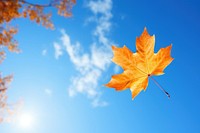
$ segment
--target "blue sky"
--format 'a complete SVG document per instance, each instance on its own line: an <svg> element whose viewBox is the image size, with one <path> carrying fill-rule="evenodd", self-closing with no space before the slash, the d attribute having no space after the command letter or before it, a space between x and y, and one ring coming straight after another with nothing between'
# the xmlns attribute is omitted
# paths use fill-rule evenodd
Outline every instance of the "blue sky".
<svg viewBox="0 0 200 133"><path fill-rule="evenodd" d="M1 66L2 75L14 74L14 79L8 91L9 102L14 102L23 99L24 104L20 112L33 116L34 120L30 128L26 129L21 127L16 123L4 123L0 125L0 133L95 133L108 133L112 132L121 133L127 132L138 133L186 133L190 132L195 133L200 133L200 106L199 99L200 87L199 83L200 65L199 53L200 17L200 2L196 0L170 0L166 1L152 0L151 1L145 0L98 0L85 0L79 1L73 9L73 16L67 19L56 15L54 9L52 19L55 25L56 29L52 31L48 30L43 27L23 19L17 20L13 23L19 27L19 31L16 37L20 45L19 46L22 51L20 54L8 53L6 59ZM111 75L122 72L122 70L110 61L112 57L110 46L113 45L121 46L125 45L135 52L135 42L136 36L140 36L145 26L151 35L155 34L156 40L155 51L172 43L172 55L175 59L165 70L165 74L155 78L171 95L171 99L168 99L162 91L150 80L147 90L139 94L133 102L131 99L131 93L129 89L117 93L114 89L106 88L102 85L106 83L110 80Z"/></svg>

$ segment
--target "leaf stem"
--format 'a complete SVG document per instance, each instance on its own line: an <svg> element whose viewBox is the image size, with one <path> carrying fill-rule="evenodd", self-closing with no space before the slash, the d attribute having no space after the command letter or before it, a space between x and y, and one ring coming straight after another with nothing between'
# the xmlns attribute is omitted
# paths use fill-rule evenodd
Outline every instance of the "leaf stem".
<svg viewBox="0 0 200 133"><path fill-rule="evenodd" d="M149 76L160 89L166 94L168 98L170 98L170 94L166 91L164 89L152 76Z"/></svg>

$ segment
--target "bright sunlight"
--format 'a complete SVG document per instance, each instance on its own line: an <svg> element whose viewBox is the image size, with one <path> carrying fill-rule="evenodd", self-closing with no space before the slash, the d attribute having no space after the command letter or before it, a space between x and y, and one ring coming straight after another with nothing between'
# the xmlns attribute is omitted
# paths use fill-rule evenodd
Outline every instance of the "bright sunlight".
<svg viewBox="0 0 200 133"><path fill-rule="evenodd" d="M32 128L34 123L34 119L33 115L28 113L24 113L24 114L19 115L17 119L17 123L19 127L24 129L28 129Z"/></svg>

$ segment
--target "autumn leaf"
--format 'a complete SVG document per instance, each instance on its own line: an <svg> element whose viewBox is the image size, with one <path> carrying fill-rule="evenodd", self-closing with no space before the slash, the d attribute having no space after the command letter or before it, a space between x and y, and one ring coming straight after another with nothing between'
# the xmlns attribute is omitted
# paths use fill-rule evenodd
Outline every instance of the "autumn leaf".
<svg viewBox="0 0 200 133"><path fill-rule="evenodd" d="M110 88L114 88L118 91L121 91L130 88L130 89L132 93L132 99L134 99L142 90L146 90L146 89L148 85L148 78L152 78L155 83L168 95L168 93L160 86L159 85L152 76L156 76L164 74L164 69L171 63L173 59L170 54L172 46L172 45L167 46L166 48L162 48L156 53L154 53L155 37L156 36L150 36L146 28L145 28L141 36L136 38L136 53L131 52L125 45L121 48L115 47L117 46L112 46L112 48L114 55L112 61L118 65L121 66L124 71L120 74L113 75L110 81L106 86Z"/></svg>

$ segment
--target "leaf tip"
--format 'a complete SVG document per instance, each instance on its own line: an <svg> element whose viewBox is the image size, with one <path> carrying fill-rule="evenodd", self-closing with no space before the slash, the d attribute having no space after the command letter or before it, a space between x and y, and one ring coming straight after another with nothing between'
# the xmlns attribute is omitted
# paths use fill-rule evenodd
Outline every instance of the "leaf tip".
<svg viewBox="0 0 200 133"><path fill-rule="evenodd" d="M150 34L148 32L147 28L145 26L143 32L141 36L150 36Z"/></svg>
<svg viewBox="0 0 200 133"><path fill-rule="evenodd" d="M108 88L112 88L111 83L110 82L112 81L107 82L109 83L103 84L103 86Z"/></svg>
<svg viewBox="0 0 200 133"><path fill-rule="evenodd" d="M136 96L134 95L132 95L132 102L134 100Z"/></svg>
<svg viewBox="0 0 200 133"><path fill-rule="evenodd" d="M113 45L111 46L112 50L115 50L116 48L117 47Z"/></svg>
<svg viewBox="0 0 200 133"><path fill-rule="evenodd" d="M105 83L107 84L102 84L104 85L102 86L109 87L108 84L110 83Z"/></svg>

